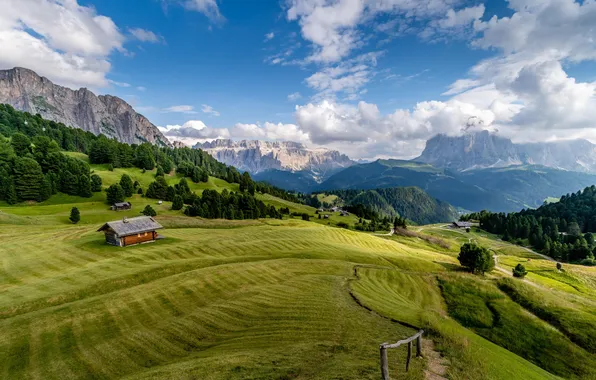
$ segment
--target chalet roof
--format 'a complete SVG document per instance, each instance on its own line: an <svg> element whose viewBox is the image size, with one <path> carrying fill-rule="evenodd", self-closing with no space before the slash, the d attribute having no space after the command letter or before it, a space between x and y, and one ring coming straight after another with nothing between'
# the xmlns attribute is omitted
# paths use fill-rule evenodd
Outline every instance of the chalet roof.
<svg viewBox="0 0 596 380"><path fill-rule="evenodd" d="M108 222L98 229L98 232L104 231L110 227L115 232L118 237L128 236L140 233L152 231L163 228L160 224L155 221L152 217L146 216L140 216L142 217L137 217Z"/></svg>
<svg viewBox="0 0 596 380"><path fill-rule="evenodd" d="M118 203L114 203L113 206L119 207L130 206L130 203L128 202L120 202Z"/></svg>
<svg viewBox="0 0 596 380"><path fill-rule="evenodd" d="M457 221L453 223L455 224L455 225L462 228L465 227L471 227L473 224L470 222L465 222Z"/></svg>

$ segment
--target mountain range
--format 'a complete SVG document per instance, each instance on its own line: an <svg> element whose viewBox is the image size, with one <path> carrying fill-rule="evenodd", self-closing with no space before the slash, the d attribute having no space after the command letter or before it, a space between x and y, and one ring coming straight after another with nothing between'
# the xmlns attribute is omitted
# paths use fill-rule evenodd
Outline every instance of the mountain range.
<svg viewBox="0 0 596 380"><path fill-rule="evenodd" d="M163 146L172 146L167 138L146 118L136 112L130 105L120 98L109 95L97 95L85 88L74 90L54 84L46 78L38 75L33 71L23 68L14 68L9 70L0 70L0 103L8 104L19 110L28 112L32 114L39 114L46 119L91 132L97 135L102 134L126 143L139 143L148 142Z"/></svg>
<svg viewBox="0 0 596 380"><path fill-rule="evenodd" d="M488 168L499 168L520 165L539 165L558 169L591 173L596 173L596 145L584 139L564 140L553 142L548 142L521 144L515 144L511 140L486 131L482 131L453 137L442 134L437 135L427 141L424 151L414 161L429 163L436 167L459 171Z"/></svg>
<svg viewBox="0 0 596 380"><path fill-rule="evenodd" d="M228 139L217 139L209 142L195 144L194 148L206 151L219 161L250 173L258 180L267 180L278 186L282 183L285 188L289 187L303 191L325 180L335 173L356 163L338 151L321 148L309 148L300 143L292 142L272 142L256 140L249 140L235 141Z"/></svg>

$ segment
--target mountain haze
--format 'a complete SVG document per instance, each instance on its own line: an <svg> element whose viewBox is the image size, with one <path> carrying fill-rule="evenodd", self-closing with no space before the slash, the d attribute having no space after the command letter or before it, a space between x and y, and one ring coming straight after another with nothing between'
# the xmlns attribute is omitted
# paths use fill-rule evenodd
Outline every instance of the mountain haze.
<svg viewBox="0 0 596 380"><path fill-rule="evenodd" d="M97 135L102 134L130 144L147 142L164 146L172 146L166 137L146 118L135 111L130 105L120 98L109 95L97 95L85 88L74 90L54 84L49 80L28 69L22 68L16 68L8 70L0 70L0 103L8 104L19 110L28 112L32 114L39 114L46 119L91 132Z"/></svg>

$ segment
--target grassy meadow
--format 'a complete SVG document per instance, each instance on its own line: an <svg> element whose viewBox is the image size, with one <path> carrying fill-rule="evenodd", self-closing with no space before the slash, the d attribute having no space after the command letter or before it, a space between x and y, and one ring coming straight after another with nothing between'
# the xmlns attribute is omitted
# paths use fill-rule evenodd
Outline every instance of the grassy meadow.
<svg viewBox="0 0 596 380"><path fill-rule="evenodd" d="M596 269L564 264L560 273L551 261L482 232L453 231L440 225L412 227L420 237L365 233L332 227L340 221L354 220L334 215L330 220L268 219L233 221L192 218L135 194L131 211L112 213L105 202L105 193L97 193L90 199L56 195L45 202L0 207L0 379L379 379L379 343L398 341L424 328L426 338L447 363L444 373L432 374L434 366L430 352L412 362L409 373L405 373L405 349L389 350L390 372L393 379L596 379L596 291ZM138 214L145 204L151 204L157 211L164 241L123 248L108 246L97 229L104 222ZM473 239L499 256L499 268L485 277L462 273L457 258L460 244ZM146 188L155 174L134 169L107 171L107 167L91 166L107 186L118 181L124 171ZM261 194L257 195L267 203L314 215L314 209ZM205 184L190 184L193 191L234 189L234 185L212 178ZM510 269L521 261L530 272L525 281L512 278ZM67 221L72 206L81 210L81 222L74 226ZM177 183L178 176L167 176L168 183Z"/></svg>

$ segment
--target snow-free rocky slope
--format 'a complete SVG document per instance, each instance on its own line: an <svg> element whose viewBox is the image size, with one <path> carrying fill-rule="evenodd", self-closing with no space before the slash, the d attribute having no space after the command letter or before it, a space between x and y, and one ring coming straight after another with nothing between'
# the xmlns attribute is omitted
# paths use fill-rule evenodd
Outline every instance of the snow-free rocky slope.
<svg viewBox="0 0 596 380"><path fill-rule="evenodd" d="M139 143L148 142L163 146L172 146L165 136L149 120L135 111L130 105L120 98L109 95L97 95L85 88L74 90L54 84L46 78L38 75L33 71L23 68L15 68L8 70L0 70L0 103L8 104L19 110L41 115L45 119L63 123L68 126L85 130L97 135L102 134L126 143Z"/></svg>

